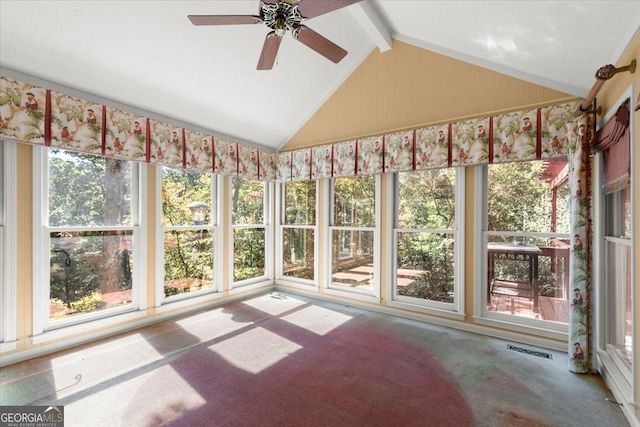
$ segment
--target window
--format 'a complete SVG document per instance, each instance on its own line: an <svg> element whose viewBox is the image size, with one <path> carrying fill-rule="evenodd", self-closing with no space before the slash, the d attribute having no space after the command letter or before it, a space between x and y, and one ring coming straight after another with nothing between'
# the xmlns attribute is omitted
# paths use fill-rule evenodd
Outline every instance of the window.
<svg viewBox="0 0 640 427"><path fill-rule="evenodd" d="M329 229L329 233L331 237L330 260L331 281L329 287L337 289L365 293L371 293L376 290L375 283L376 230L377 206L377 178L373 176L337 178L332 181L332 210Z"/></svg>
<svg viewBox="0 0 640 427"><path fill-rule="evenodd" d="M186 298L217 290L214 278L216 269L214 244L217 227L216 178L213 174L162 167L161 199L161 220L162 226L160 239L163 243L162 256L158 265L162 267L163 287L157 301L169 301Z"/></svg>
<svg viewBox="0 0 640 427"><path fill-rule="evenodd" d="M454 168L439 169L395 174L395 207L394 242L395 264L392 283L393 300L457 311L460 307L461 274L457 273L459 264L455 259L462 259L457 212L464 211L456 208L457 199L456 194L464 194L464 191L457 191L457 182L464 183L457 176L464 173L464 169Z"/></svg>
<svg viewBox="0 0 640 427"><path fill-rule="evenodd" d="M575 297L569 286L569 215L568 164L565 158L551 160L522 162L490 165L486 167L485 190L486 215L484 228L483 251L487 259L486 269L487 285L483 293L486 304L485 315L496 318L507 317L512 323L515 318L540 320L568 324L568 307L570 299Z"/></svg>
<svg viewBox="0 0 640 427"><path fill-rule="evenodd" d="M34 264L34 283L43 287L34 291L34 336L46 330L133 310L140 308L141 294L144 290L139 278L143 257L138 249L141 233L139 222L139 164L127 161L40 147L40 155L35 155L35 174L42 174L41 179L36 179L36 200L42 201L35 209L36 260Z"/></svg>
<svg viewBox="0 0 640 427"><path fill-rule="evenodd" d="M637 304L637 269L633 260L638 254L634 252L633 229L637 224L637 202L634 195L636 180L633 176L637 168L633 159L637 157L636 148L632 142L635 125L631 111L631 101L634 90L631 86L623 95L616 110L611 110L597 132L592 143L593 152L597 154L595 159L596 171L594 175L594 261L593 265L597 286L597 294L603 301L596 306L599 330L598 337L598 353L600 365L608 378L608 382L630 402L635 402L633 386L633 360L634 356L633 343L634 325L637 321L634 308Z"/></svg>
<svg viewBox="0 0 640 427"><path fill-rule="evenodd" d="M317 198L316 187L316 181L303 181L301 182L288 182L281 185L283 197L281 197L281 228L282 256L281 260L282 276L289 279L298 279L313 284L315 277L315 246L316 224L316 202Z"/></svg>
<svg viewBox="0 0 640 427"><path fill-rule="evenodd" d="M627 187L605 196L605 249L604 263L605 267L604 294L606 302L605 330L606 338L606 350L627 378L631 378L631 368L633 352L632 339L633 326L632 283L631 206L631 188Z"/></svg>
<svg viewBox="0 0 640 427"><path fill-rule="evenodd" d="M256 279L263 278L267 275L265 258L267 245L266 239L267 229L267 220L266 216L268 201L267 185L265 182L238 178L232 178L231 200L233 233L233 282L240 285Z"/></svg>

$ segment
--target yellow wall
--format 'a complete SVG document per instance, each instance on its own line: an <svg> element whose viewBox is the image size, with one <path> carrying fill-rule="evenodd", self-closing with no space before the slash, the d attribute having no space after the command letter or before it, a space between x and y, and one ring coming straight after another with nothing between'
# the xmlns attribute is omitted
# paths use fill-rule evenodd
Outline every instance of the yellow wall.
<svg viewBox="0 0 640 427"><path fill-rule="evenodd" d="M477 116L485 116L495 112L523 109L528 106L551 104L575 98L569 95L498 73L398 41L394 39L392 49L382 53L375 50L282 149L286 151L304 147L374 135Z"/></svg>

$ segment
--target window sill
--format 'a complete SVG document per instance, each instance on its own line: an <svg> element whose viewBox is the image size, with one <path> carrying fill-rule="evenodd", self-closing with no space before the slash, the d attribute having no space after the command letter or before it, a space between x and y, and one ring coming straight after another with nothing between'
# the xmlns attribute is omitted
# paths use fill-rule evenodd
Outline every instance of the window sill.
<svg viewBox="0 0 640 427"><path fill-rule="evenodd" d="M155 308L156 314L163 314L168 312L182 309L191 308L196 305L205 304L219 299L223 297L222 292L210 292L203 295L195 296L188 298L184 298L173 300L164 300L161 305Z"/></svg>
<svg viewBox="0 0 640 427"><path fill-rule="evenodd" d="M568 338L568 326L565 324L559 324L539 325L532 322L522 322L527 319L518 319L515 315L513 320L509 319L499 319L475 316L473 318L475 324L486 326L494 327L506 330L505 332L512 331L527 334L534 334L549 339L567 342ZM560 349L567 352L567 347Z"/></svg>
<svg viewBox="0 0 640 427"><path fill-rule="evenodd" d="M101 337L105 335L104 331L99 330L117 325L121 325L114 329L110 329L108 333L118 332L129 329L131 327L128 323L145 318L148 315L146 310L135 311L122 314L76 324L46 331L40 334L31 337L32 344L36 345L50 343L53 341L62 340L75 336L81 336L75 339L79 342L85 342L93 338ZM87 331L97 331L101 331L92 333L87 336Z"/></svg>
<svg viewBox="0 0 640 427"><path fill-rule="evenodd" d="M389 300L387 303L388 307L405 311L409 311L416 312L422 314L432 315L440 317L443 317L460 321L465 321L465 314L457 312L452 310L442 309L432 307L428 307L424 305L413 304L409 303Z"/></svg>
<svg viewBox="0 0 640 427"><path fill-rule="evenodd" d="M0 345L0 354L3 353L15 350L17 347L17 341L11 341L7 342L1 342Z"/></svg>

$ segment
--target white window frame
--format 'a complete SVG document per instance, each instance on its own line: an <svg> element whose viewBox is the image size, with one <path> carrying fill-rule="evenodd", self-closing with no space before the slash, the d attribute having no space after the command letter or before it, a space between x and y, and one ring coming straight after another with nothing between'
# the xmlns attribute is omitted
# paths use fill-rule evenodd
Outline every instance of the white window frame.
<svg viewBox="0 0 640 427"><path fill-rule="evenodd" d="M380 303L381 299L380 283L381 247L381 234L380 230L381 226L381 175L374 175L375 189L374 193L375 201L375 224L370 227L354 227L341 225L339 226L334 225L335 182L335 178L328 180L328 191L329 201L326 212L327 218L325 227L326 232L325 251L326 262L325 279L322 285L324 293L341 297L346 297L368 302ZM373 232L375 252L373 258L373 289L369 290L339 286L333 286L332 281L332 236L334 231L358 231ZM360 178L367 178L370 176L364 176Z"/></svg>
<svg viewBox="0 0 640 427"><path fill-rule="evenodd" d="M57 320L53 325L49 318L50 256L49 247L50 233L58 229L70 231L83 231L95 229L98 227L48 227L48 147L40 146L33 148L33 254L33 310L32 343L37 344L65 337L82 332L86 332L88 323L94 328L112 325L127 320L139 319L145 316L144 312L147 308L147 288L146 284L147 272L147 252L146 248L147 236L146 218L147 210L145 202L147 191L146 167L144 163L131 162L133 180L131 194L132 225L124 227L114 226L99 227L100 230L132 230L135 253L133 261L132 290L132 303L120 308L112 308L72 318Z"/></svg>
<svg viewBox="0 0 640 427"><path fill-rule="evenodd" d="M155 265L156 282L155 291L155 308L162 312L161 307L168 306L172 309L178 307L221 297L222 286L221 257L214 255L222 253L222 239L219 230L220 207L219 198L221 191L221 180L218 175L212 175L211 204L211 220L209 224L199 225L162 226L162 200L163 166L156 164L155 177L156 202L155 216L156 226ZM214 274L212 287L194 292L188 292L168 297L164 295L164 233L171 230L207 230L214 234L214 253L213 264Z"/></svg>
<svg viewBox="0 0 640 427"><path fill-rule="evenodd" d="M238 179L251 180L247 178L237 177L232 177L227 180L229 188L227 201L229 221L230 225L230 234L228 250L229 256L228 270L229 274L229 292L251 290L264 287L267 282L271 284L274 278L273 257L273 239L272 210L274 193L273 184L263 180L264 190L263 213L263 224L233 224L232 179ZM257 277L236 281L234 279L234 238L236 229L264 229L265 239L265 251L264 255L265 269L264 275Z"/></svg>
<svg viewBox="0 0 640 427"><path fill-rule="evenodd" d="M17 260L16 253L16 207L17 196L16 159L17 143L0 140L0 164L3 168L0 176L0 304L2 329L0 331L0 352L15 350L17 342L16 281L16 264Z"/></svg>
<svg viewBox="0 0 640 427"><path fill-rule="evenodd" d="M460 320L464 320L465 315L464 282L465 278L464 267L465 241L464 237L465 225L465 178L466 168L456 166L455 201L455 223L453 229L438 230L430 229L413 229L395 228L398 202L398 174L394 172L391 182L392 189L387 194L393 194L393 202L388 204L388 213L387 217L391 219L391 236L390 240L393 244L391 257L393 261L389 272L387 298L389 306L406 309L410 309ZM453 235L454 242L454 303L446 303L437 301L421 300L417 298L396 295L395 290L397 263L397 235L401 232L447 233Z"/></svg>
<svg viewBox="0 0 640 427"><path fill-rule="evenodd" d="M318 231L320 190L320 182L316 180L315 184L316 195L315 199L316 203L315 207L316 217L313 225L299 224L286 224L286 207L284 206L285 198L285 187L286 183L280 183L276 185L276 198L277 202L276 217L280 219L276 232L277 232L276 241L278 244L276 248L276 256L278 261L276 267L276 279L280 282L286 282L291 285L301 285L307 289L311 286L318 287L318 282L317 278L318 272L318 267L319 239ZM315 280L310 280L284 275L283 257L284 255L283 251L284 233L286 229L298 229L313 230L314 234L314 274Z"/></svg>
<svg viewBox="0 0 640 427"><path fill-rule="evenodd" d="M487 217L487 191L488 165L474 166L475 172L475 208L476 214L474 224L479 233L474 250L475 268L475 277L481 278L475 282L474 291L474 321L479 324L528 334L535 333L545 338L562 341L566 341L568 336L568 325L562 323L492 312L487 309L487 303L488 285L487 281L488 259L487 251L488 237L492 235L508 236L509 232L486 231ZM525 236L543 238L560 236L569 238L569 233L549 233L527 232ZM514 232L513 237L522 237L522 233Z"/></svg>
<svg viewBox="0 0 640 427"><path fill-rule="evenodd" d="M592 181L594 210L593 269L596 319L595 334L597 368L602 374L607 384L618 401L626 403L623 408L629 419L636 414L632 407L637 407L640 402L640 381L638 372L638 340L640 336L637 326L638 316L636 300L639 296L637 286L632 286L632 293L631 298L634 303L632 313L632 362L630 370L623 359L608 347L607 340L607 318L608 314L607 303L607 281L606 276L607 242L610 241L630 247L631 255L631 284L638 284L638 267L635 261L637 257L636 227L640 225L637 220L639 205L636 195L638 191L634 187L638 181L638 166L635 160L637 153L637 147L633 140L633 135L637 134L633 111L630 116L629 131L632 139L630 145L631 193L631 236L629 240L610 237L606 237L605 216L605 204L606 198L602 192L601 174L602 170L602 153L598 153L595 157ZM633 105L635 90L633 83L613 105L620 105L626 98L630 98ZM617 109L611 109L601 121L601 125L605 123L615 115Z"/></svg>

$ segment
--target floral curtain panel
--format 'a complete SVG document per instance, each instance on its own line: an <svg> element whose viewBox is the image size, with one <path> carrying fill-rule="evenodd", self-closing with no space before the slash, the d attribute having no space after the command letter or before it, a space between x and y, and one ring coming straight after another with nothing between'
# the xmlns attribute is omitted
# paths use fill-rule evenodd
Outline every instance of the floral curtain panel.
<svg viewBox="0 0 640 427"><path fill-rule="evenodd" d="M569 152L569 188L571 196L570 211L570 239L571 255L569 259L569 281L573 296L570 302L568 333L569 370L578 373L588 373L591 369L591 285L590 281L591 261L591 219L590 214L591 172L589 157L590 153L591 129L589 115L583 115L574 127L569 127L567 136Z"/></svg>

